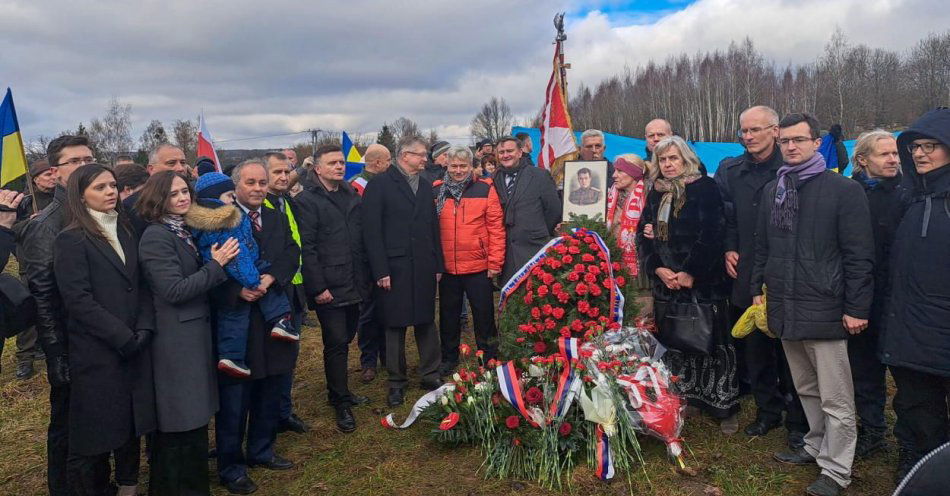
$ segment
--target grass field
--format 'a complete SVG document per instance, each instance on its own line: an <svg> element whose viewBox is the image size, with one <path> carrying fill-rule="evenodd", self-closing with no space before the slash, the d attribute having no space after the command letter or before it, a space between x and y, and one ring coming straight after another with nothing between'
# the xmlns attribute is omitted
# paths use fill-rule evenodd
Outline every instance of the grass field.
<svg viewBox="0 0 950 496"><path fill-rule="evenodd" d="M751 439L740 433L729 438L720 435L717 423L706 419L688 419L684 435L690 450L687 460L695 475L677 473L667 461L663 444L649 438L641 438L646 466L628 478L621 473L611 484L600 483L586 467L577 470L568 486L560 492L545 491L528 481L486 480L479 474L480 454L476 448L445 449L427 438L428 425L418 424L405 431L384 430L378 420L389 411L385 405L385 373L369 386L359 382L355 342L351 354L351 389L372 399L372 404L354 409L360 428L349 436L335 431L332 410L327 404L319 331L315 328L305 329L294 394L296 412L312 426L311 432L301 435L286 432L278 437L277 452L297 463L294 469L282 472L253 469L250 476L260 485L259 495L307 495L318 494L375 495L542 495L553 494L604 495L636 494L641 495L798 495L818 475L815 467L787 467L771 460L771 453L784 447L784 430L774 430L765 438ZM43 372L25 382L13 379L15 342L9 339L6 345L0 376L0 495L28 496L45 494L45 431L48 418L48 389L43 365L37 364ZM891 493L896 453L892 452L855 464L853 484L846 495L885 495ZM397 418L402 419L423 391L414 387L407 392L407 404L397 409ZM752 420L754 407L749 397L743 399L741 426ZM147 464L143 463L141 492L147 480ZM223 488L213 483L213 494L228 494ZM415 356L410 358L410 370L415 363Z"/></svg>

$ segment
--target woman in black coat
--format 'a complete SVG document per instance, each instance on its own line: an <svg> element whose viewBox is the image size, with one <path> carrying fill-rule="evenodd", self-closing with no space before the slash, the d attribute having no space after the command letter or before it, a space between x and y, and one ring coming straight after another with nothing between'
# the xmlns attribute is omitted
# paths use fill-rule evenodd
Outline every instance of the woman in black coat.
<svg viewBox="0 0 950 496"><path fill-rule="evenodd" d="M227 280L223 267L238 253L238 242L231 238L220 247L212 246L212 260L203 264L190 234L184 226L184 216L192 205L193 193L185 178L170 170L151 175L137 200L136 209L148 226L143 233L139 248L142 271L150 286L155 310L155 338L152 345L157 431L152 438L149 492L156 495L210 495L208 471L208 422L218 409L217 362L213 348L208 291Z"/></svg>
<svg viewBox="0 0 950 496"><path fill-rule="evenodd" d="M712 303L714 309L712 325L714 346L712 354L685 353L670 349L664 357L672 373L680 377L678 384L681 393L693 408L702 408L708 415L721 420L722 433L733 434L738 430L738 384L736 374L736 354L730 335L725 302L729 289L722 260L724 252L723 242L725 233L722 198L714 181L701 173L699 161L695 154L681 138L673 136L658 143L653 154L653 174L657 176L639 224L640 258L644 272L652 277L657 327L662 332L667 324L665 317L668 306L672 301L685 302L695 295L699 303Z"/></svg>
<svg viewBox="0 0 950 496"><path fill-rule="evenodd" d="M67 187L66 229L57 236L54 246L54 272L66 313L71 377L69 411L69 447L68 478L76 495L105 495L110 483L109 453L115 456L115 477L122 494L135 494L139 464L139 437L155 429L155 415L149 343L153 330L146 291L141 291L135 237L124 214L117 209L118 195L115 178L110 170L98 164L88 164L70 175Z"/></svg>

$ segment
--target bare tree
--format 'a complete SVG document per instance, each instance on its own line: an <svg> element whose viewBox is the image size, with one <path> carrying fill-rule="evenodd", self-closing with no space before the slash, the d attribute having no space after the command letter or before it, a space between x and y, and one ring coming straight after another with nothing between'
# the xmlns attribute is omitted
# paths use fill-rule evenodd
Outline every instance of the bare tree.
<svg viewBox="0 0 950 496"><path fill-rule="evenodd" d="M174 122L173 129L173 143L184 151L187 159L192 164L196 158L197 146L197 124L191 120L183 120L179 119Z"/></svg>
<svg viewBox="0 0 950 496"><path fill-rule="evenodd" d="M489 101L482 106L480 110L474 117L471 122L471 133L477 140L486 139L495 141L502 136L510 133L512 122L512 115L511 110L504 98L492 97Z"/></svg>
<svg viewBox="0 0 950 496"><path fill-rule="evenodd" d="M169 143L169 139L163 125L160 120L152 120L143 133L140 139L140 150L143 150L147 153L160 144Z"/></svg>
<svg viewBox="0 0 950 496"><path fill-rule="evenodd" d="M92 119L88 131L90 139L95 145L96 150L101 159L111 162L118 154L129 153L133 148L133 141L131 135L131 105L122 103L114 96L109 103L105 115L100 119Z"/></svg>
<svg viewBox="0 0 950 496"><path fill-rule="evenodd" d="M411 136L423 136L417 123L406 117L400 117L391 124L389 126L394 136L397 145L403 138Z"/></svg>
<svg viewBox="0 0 950 496"><path fill-rule="evenodd" d="M430 145L434 144L440 140L439 136L435 128L432 128L428 131L427 140Z"/></svg>

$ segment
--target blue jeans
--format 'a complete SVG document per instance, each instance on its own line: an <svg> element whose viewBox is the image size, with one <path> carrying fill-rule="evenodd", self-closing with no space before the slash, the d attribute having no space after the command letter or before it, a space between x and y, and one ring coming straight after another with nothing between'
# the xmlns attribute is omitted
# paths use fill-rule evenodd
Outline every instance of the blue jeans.
<svg viewBox="0 0 950 496"><path fill-rule="evenodd" d="M268 323L274 323L284 316L291 313L291 307L285 292L278 290L266 292L260 299L253 303L239 300L235 307L219 307L217 313L217 345L219 359L244 360L246 353L248 327L250 322L250 315L251 305L258 304L264 319Z"/></svg>
<svg viewBox="0 0 950 496"><path fill-rule="evenodd" d="M219 396L220 408L216 416L215 428L218 476L223 483L231 482L247 475L247 463L265 463L274 457L274 444L277 434L281 385L282 376L278 375L250 381L219 385Z"/></svg>

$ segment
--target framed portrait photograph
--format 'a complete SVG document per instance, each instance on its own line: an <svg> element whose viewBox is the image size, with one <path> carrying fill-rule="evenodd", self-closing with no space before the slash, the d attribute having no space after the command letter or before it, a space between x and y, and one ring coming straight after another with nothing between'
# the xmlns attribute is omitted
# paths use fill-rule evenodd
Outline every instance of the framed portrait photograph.
<svg viewBox="0 0 950 496"><path fill-rule="evenodd" d="M571 214L586 215L593 219L598 217L602 222L605 218L606 212L607 182L608 161L569 161L565 163L564 176L563 203L563 221L569 221Z"/></svg>

